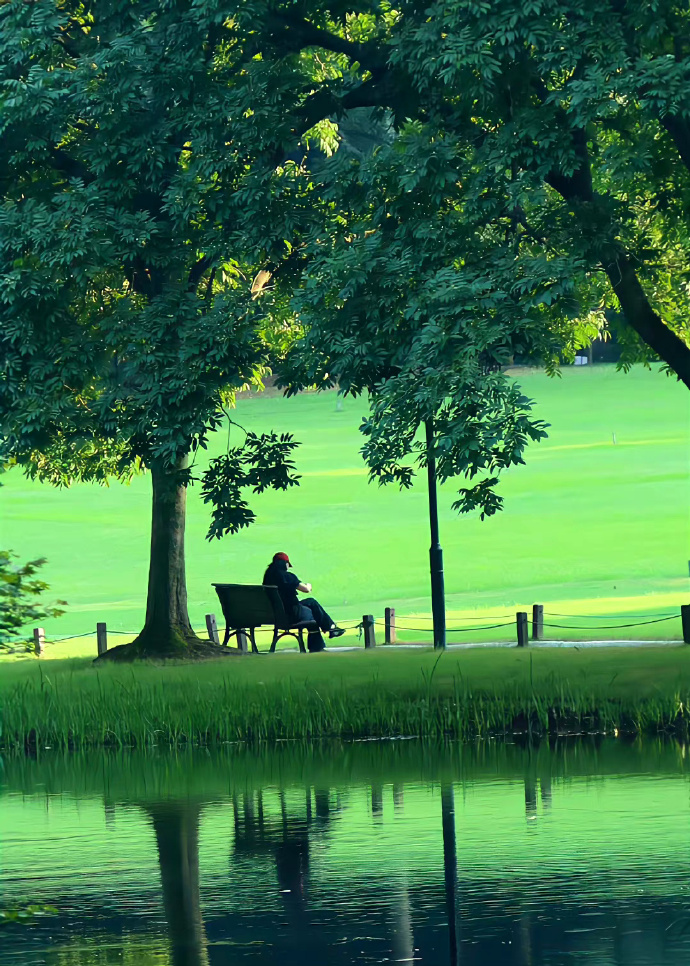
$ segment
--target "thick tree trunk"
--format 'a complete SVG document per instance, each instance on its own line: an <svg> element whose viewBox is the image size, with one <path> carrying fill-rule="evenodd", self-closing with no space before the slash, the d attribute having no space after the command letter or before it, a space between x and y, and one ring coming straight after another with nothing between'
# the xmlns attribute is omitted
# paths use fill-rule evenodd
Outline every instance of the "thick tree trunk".
<svg viewBox="0 0 690 966"><path fill-rule="evenodd" d="M135 640L107 651L99 660L127 661L143 658L158 659L213 656L218 653L225 655L233 653L232 649L219 647L210 642L199 639L193 631L188 615L184 547L186 504L186 487L180 483L180 476L189 463L185 456L173 468L157 461L151 464L152 494L152 513L150 559L146 615L144 627Z"/></svg>
<svg viewBox="0 0 690 966"><path fill-rule="evenodd" d="M603 266L619 301L627 322L653 351L673 369L688 388L690 388L690 349L683 340L670 329L653 309L650 304L628 256L621 253Z"/></svg>
<svg viewBox="0 0 690 966"><path fill-rule="evenodd" d="M167 654L178 651L184 653L189 644L197 640L188 617L184 545L186 510L186 486L181 485L179 477L189 464L186 456L173 469L154 461L151 466L152 490L152 516L149 576L145 625L138 640L147 652Z"/></svg>

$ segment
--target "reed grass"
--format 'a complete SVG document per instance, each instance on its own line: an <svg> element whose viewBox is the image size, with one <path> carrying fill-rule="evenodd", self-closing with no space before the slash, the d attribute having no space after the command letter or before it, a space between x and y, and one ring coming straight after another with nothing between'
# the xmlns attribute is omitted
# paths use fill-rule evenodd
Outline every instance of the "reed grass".
<svg viewBox="0 0 690 966"><path fill-rule="evenodd" d="M81 660L50 662L48 670L36 659L0 665L0 748L11 749L31 747L82 748L94 746L212 745L225 742L273 741L282 739L418 737L470 739L488 735L623 732L631 734L670 731L685 733L690 719L690 653L687 648L634 648L589 651L489 649L445 653L392 651L301 656L289 654L241 658L198 665L98 667Z"/></svg>

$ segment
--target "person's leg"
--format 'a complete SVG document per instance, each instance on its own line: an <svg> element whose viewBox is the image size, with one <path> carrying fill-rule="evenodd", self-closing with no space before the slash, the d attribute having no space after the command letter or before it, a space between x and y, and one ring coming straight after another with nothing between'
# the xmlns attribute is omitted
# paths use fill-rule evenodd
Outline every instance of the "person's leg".
<svg viewBox="0 0 690 966"><path fill-rule="evenodd" d="M311 612L321 631L329 631L335 626L334 622L315 598L305 598L300 601L301 605L307 607Z"/></svg>
<svg viewBox="0 0 690 966"><path fill-rule="evenodd" d="M295 619L300 622L313 620L319 623L319 620L310 603L317 603L309 598L305 600L301 600L295 609ZM320 651L325 649L325 643L319 629L312 631L308 631L307 638L307 647L310 652Z"/></svg>

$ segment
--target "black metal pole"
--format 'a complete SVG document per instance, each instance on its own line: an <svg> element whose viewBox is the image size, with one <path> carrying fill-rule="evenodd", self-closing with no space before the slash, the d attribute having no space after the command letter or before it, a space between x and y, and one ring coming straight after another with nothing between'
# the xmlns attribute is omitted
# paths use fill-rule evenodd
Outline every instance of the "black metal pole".
<svg viewBox="0 0 690 966"><path fill-rule="evenodd" d="M431 535L430 560L434 648L446 648L445 596L444 585L443 555L439 535L437 496L436 466L435 459L432 455L433 451L434 431L433 418L428 418L426 422L426 437L430 527Z"/></svg>

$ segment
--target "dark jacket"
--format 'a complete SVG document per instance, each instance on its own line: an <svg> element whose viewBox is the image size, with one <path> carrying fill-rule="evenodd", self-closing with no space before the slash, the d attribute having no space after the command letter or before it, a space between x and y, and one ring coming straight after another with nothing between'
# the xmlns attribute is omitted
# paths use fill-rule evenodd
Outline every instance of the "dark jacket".
<svg viewBox="0 0 690 966"><path fill-rule="evenodd" d="M281 560L271 562L266 570L263 579L263 584L276 586L286 612L291 618L299 604L297 593L297 588L300 582L299 578L289 570L286 562Z"/></svg>

